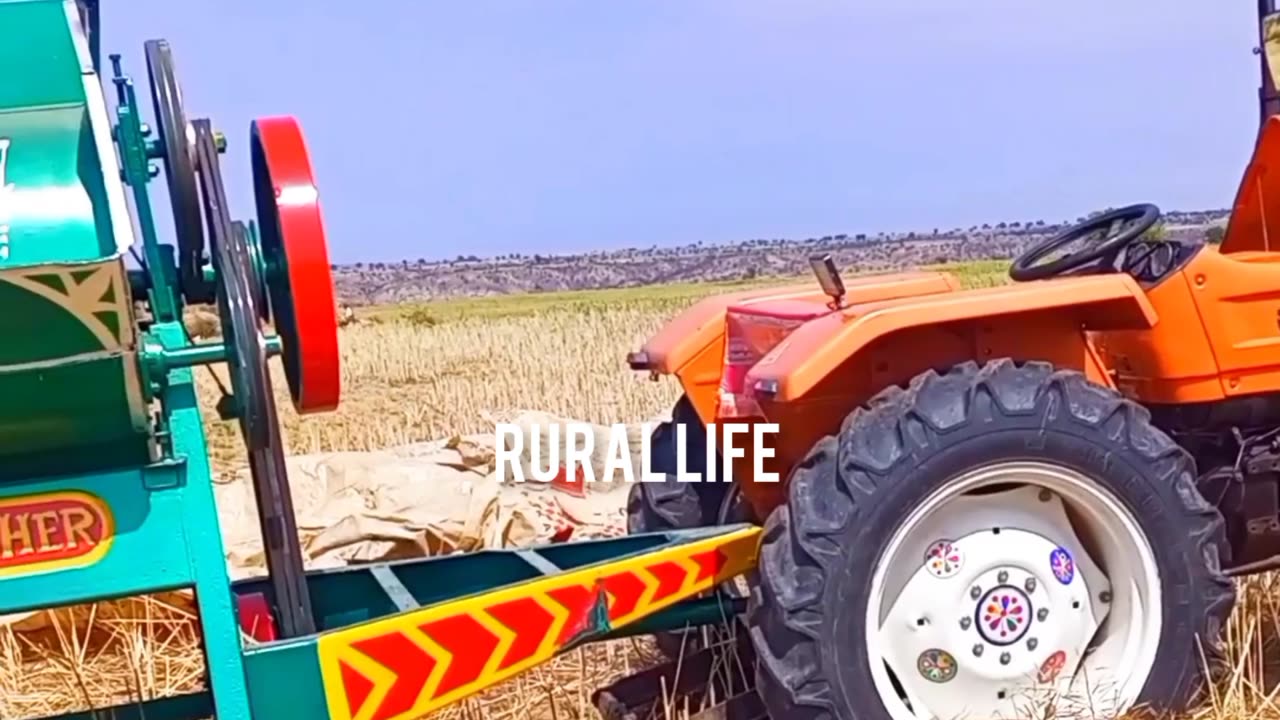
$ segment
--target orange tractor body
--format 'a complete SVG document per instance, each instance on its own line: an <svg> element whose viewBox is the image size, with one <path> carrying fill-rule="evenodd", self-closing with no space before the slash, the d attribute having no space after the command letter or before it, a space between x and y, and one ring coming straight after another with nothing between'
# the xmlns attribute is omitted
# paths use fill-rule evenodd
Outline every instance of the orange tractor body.
<svg viewBox="0 0 1280 720"><path fill-rule="evenodd" d="M1259 0L1259 38L1263 47L1262 126L1219 246L1159 227L1160 210L1149 203L1107 210L1033 241L1010 264L1011 285L967 290L948 272L908 272L843 280L830 255L809 258L817 283L715 296L692 306L630 356L631 368L678 379L684 394L650 438L648 456L656 479L632 486L627 512L632 535L746 521L763 525L757 568L742 582L720 588L746 607L736 620L751 637L757 694L771 717L792 720L921 720L925 718L1055 716L1070 706L1105 718L1133 708L1181 709L1231 664L1221 637L1237 597L1230 577L1280 567L1280 101L1267 59L1280 56L1280 14L1272 0ZM704 640L675 630L655 637L667 655ZM727 423L771 426L771 432L728 433Z"/></svg>
<svg viewBox="0 0 1280 720"><path fill-rule="evenodd" d="M885 387L902 386L925 370L946 368L970 360L1048 361L1058 368L1078 370L1093 382L1116 390L1146 406L1203 404L1280 391L1280 117L1266 122L1254 155L1243 178L1222 247L1196 246L1152 283L1123 272L1054 278L965 291L952 273L919 271L851 278L839 304L814 284L752 290L703 299L658 332L632 358L632 368L677 377L703 423L766 422L780 426L773 457L763 459L764 470L784 478L783 482L755 482L751 452L733 460L734 475L755 516L763 519L784 500L787 475L821 437L835 433L846 415Z"/></svg>

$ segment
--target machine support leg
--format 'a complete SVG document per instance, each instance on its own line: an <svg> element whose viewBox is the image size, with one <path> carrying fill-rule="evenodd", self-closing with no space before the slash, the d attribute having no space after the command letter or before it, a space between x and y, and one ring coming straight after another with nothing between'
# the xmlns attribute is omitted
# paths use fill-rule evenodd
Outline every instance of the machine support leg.
<svg viewBox="0 0 1280 720"><path fill-rule="evenodd" d="M250 703L243 661L240 630L232 593L227 591L230 582L207 458L201 440L203 431L190 368L172 371L170 389L164 398L170 413L170 428L180 453L183 447L200 448L200 453L186 453L188 491L184 493L183 524L189 533L188 542L192 549L189 561L194 582L198 616L202 629L209 688L216 701L216 717L220 720L251 720ZM185 342L180 325L162 324L155 330L166 345L178 346Z"/></svg>

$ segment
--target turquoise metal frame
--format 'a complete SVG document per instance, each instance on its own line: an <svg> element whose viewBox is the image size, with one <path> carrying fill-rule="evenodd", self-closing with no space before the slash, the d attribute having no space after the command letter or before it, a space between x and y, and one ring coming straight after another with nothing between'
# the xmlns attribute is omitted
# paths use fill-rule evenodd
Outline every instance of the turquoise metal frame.
<svg viewBox="0 0 1280 720"><path fill-rule="evenodd" d="M321 637L371 621L409 615L421 609L453 603L563 573L607 567L706 539L742 531L751 526L737 525L688 532L644 535L550 545L515 551L486 551L428 559L369 564L307 573L308 588L316 604L319 631L313 635L243 647L243 664L250 717L329 718L317 647ZM118 720L197 720L216 714L218 718L237 717L239 695L221 693L215 679L212 689L149 701L56 716L44 720L97 720L103 716ZM595 628L577 642L595 642L685 627L720 624L745 611L745 601L714 593L678 604L622 628ZM188 586L190 581L162 586L150 584L161 579L171 583L176 575L152 573L118 595ZM235 597L270 592L266 578L256 578L231 585ZM200 608L204 637L221 631L210 625L204 604ZM237 626L225 636L236 639L237 660L241 652ZM184 548L176 548L162 562L174 562ZM388 587L388 573L393 579L407 595ZM170 520L169 530L180 531L182 523ZM224 677L231 676L231 666L226 664ZM88 591L91 598L101 599L96 591Z"/></svg>
<svg viewBox="0 0 1280 720"><path fill-rule="evenodd" d="M229 583L193 367L230 360L224 342L193 344L182 324L183 297L174 245L159 242L148 187L166 150L143 124L133 81L123 73L119 55L110 57L116 98L115 121L110 123L100 81L97 0L0 0L0 38L19 37L21 52L74 51L75 64L58 66L65 75L36 82L47 67L0 91L0 107L36 106L25 113L0 118L0 139L19 130L24 144L40 137L73 173L51 174L25 154L18 180L25 186L62 185L90 199L88 213L61 207L65 240L27 244L0 265L0 271L26 273L66 273L65 262L76 260L113 274L123 268L123 251L136 252L135 231L141 240L140 268L125 272L130 299L144 300L150 316L140 323L130 310L114 355L129 376L138 378L136 401L147 405L146 421L132 430L147 449L143 463L86 452L89 439L69 435L66 446L0 469L0 523L37 523L0 527L0 613L19 612L182 589L194 590L208 671L206 691L106 709L111 717L182 718L329 717L333 712L359 714L342 704L355 697L323 665L338 667L368 633L396 634L421 619L442 615L534 642L527 665L580 642L715 622L742 611L741 603L713 593L718 583L754 562L753 535L743 526L563 544L517 551L497 551L307 573L303 578L314 608L316 633L246 646L242 640L241 598L275 599L272 577ZM2 557L18 536L32 553L32 534L63 526L59 552L39 566ZM503 678L516 666L482 673L431 701L439 704ZM76 96L49 115L40 111L59 87ZM0 74L25 60L0 42ZM489 598L532 604L526 613L504 614ZM525 620L563 611L558 622L529 630ZM0 352L0 388L7 372L26 372L27 365L6 365ZM121 212L127 187L137 227ZM63 388L69 397L92 396L97 389ZM281 354L280 339L267 338L267 355ZM76 419L75 404L57 407L67 421ZM15 235L32 231L21 217L14 221ZM29 334L20 340L38 348L43 339ZM21 388L35 376L10 374ZM100 717L100 710L60 717ZM227 418L240 403L219 406ZM41 118L60 120L45 128L36 122Z"/></svg>

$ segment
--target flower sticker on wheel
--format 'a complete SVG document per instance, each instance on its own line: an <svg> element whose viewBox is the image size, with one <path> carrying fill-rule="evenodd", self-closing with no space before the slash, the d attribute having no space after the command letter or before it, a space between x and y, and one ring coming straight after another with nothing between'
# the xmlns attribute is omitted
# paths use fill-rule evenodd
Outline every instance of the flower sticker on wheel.
<svg viewBox="0 0 1280 720"><path fill-rule="evenodd" d="M1051 569L1056 579L1063 585L1069 585L1072 581L1074 577L1075 571L1074 563L1071 556L1068 551L1060 547L1052 551L1050 555L1050 563Z"/></svg>
<svg viewBox="0 0 1280 720"><path fill-rule="evenodd" d="M1037 675L1038 682L1042 684L1050 684L1056 681L1060 673L1066 665L1066 655L1062 650L1058 650L1048 657L1041 665L1038 670Z"/></svg>
<svg viewBox="0 0 1280 720"><path fill-rule="evenodd" d="M954 576L962 568L964 557L961 549L949 540L938 540L931 545L925 555L925 566L929 573L939 578L948 578Z"/></svg>
<svg viewBox="0 0 1280 720"><path fill-rule="evenodd" d="M956 660L951 654L944 650L938 649L930 649L921 653L917 661L917 668L922 677L932 682L943 683L950 681L955 677L958 667Z"/></svg>
<svg viewBox="0 0 1280 720"><path fill-rule="evenodd" d="M1000 586L988 592L977 604L978 627L979 633L984 641L1001 646L1009 645L1021 639L1028 629L1032 611L1029 599L1022 590L1009 586Z"/></svg>

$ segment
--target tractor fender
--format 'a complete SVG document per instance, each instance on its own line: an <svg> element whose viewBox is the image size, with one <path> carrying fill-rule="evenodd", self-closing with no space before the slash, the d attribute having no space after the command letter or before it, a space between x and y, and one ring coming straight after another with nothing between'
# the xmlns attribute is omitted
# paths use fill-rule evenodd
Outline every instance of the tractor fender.
<svg viewBox="0 0 1280 720"><path fill-rule="evenodd" d="M1153 306L1133 277L1120 273L1049 280L941 294L920 296L849 305L840 312L812 320L794 331L753 367L746 377L746 387L769 401L784 402L802 398L847 361L876 341L905 330L947 324L980 323L985 329L1007 327L1013 331L1050 326L1072 335L1072 343L1083 344L1083 330L1145 329L1153 327L1159 318ZM1026 359L1036 358L1037 341L1027 338ZM929 354L929 347L912 347L912 352Z"/></svg>

